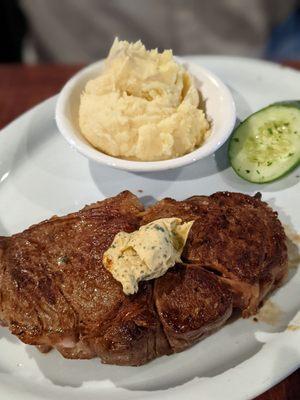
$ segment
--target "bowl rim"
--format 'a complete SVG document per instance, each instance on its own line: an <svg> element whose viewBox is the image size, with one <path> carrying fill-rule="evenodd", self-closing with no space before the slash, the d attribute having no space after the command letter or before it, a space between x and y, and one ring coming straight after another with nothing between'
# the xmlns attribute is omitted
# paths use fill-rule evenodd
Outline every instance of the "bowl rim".
<svg viewBox="0 0 300 400"><path fill-rule="evenodd" d="M139 172L149 172L167 170L173 169L188 165L214 153L222 146L231 134L236 122L236 108L234 100L230 91L223 81L212 72L187 58L183 57L173 56L180 64L186 64L199 71L216 85L219 91L221 91L229 110L228 117L224 122L222 128L223 134L215 145L211 147L205 147L203 145L189 153L182 156L170 159L157 161L133 161L115 157L108 155L93 147L80 133L81 139L77 136L72 125L64 112L66 105L73 90L77 85L78 81L85 77L88 81L88 75L103 65L104 59L100 60L86 66L73 75L65 84L62 88L58 96L55 109L55 118L57 126L60 132L70 145L74 149L84 156L98 163L123 170Z"/></svg>

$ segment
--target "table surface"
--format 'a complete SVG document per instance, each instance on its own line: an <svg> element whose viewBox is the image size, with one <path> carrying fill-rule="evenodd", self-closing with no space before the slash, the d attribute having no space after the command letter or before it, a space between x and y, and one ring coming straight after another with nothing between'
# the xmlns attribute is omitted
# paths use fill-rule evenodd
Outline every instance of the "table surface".
<svg viewBox="0 0 300 400"><path fill-rule="evenodd" d="M2 128L18 116L35 105L55 94L60 90L63 85L81 66L79 65L41 65L27 66L10 64L2 65L0 67L0 129ZM300 368L298 370L273 388L256 398L256 400L296 400L300 399ZM284 64L300 70L300 62L285 62Z"/></svg>

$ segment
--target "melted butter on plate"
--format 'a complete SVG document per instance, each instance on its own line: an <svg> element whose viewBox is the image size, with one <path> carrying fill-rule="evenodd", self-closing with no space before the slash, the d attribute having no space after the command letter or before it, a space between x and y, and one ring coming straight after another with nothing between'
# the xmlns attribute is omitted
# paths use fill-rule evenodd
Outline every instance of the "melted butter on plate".
<svg viewBox="0 0 300 400"><path fill-rule="evenodd" d="M282 316L282 311L278 305L273 301L269 300L267 300L263 306L259 311L255 317L256 317L258 321L263 322L270 325L276 325L279 323Z"/></svg>
<svg viewBox="0 0 300 400"><path fill-rule="evenodd" d="M287 242L286 240L288 255L288 265L290 269L296 268L299 267L300 263L300 235L299 233L295 231L293 227L288 225L284 225L284 229L287 237Z"/></svg>

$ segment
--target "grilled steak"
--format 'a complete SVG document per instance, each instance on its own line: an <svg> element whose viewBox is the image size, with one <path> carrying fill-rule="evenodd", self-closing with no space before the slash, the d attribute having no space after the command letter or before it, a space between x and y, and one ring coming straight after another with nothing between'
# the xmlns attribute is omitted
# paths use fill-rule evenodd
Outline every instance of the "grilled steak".
<svg viewBox="0 0 300 400"><path fill-rule="evenodd" d="M151 283L144 284L136 295L129 297L124 294L121 286L102 265L103 253L111 243L115 235L120 231L132 231L138 229L140 222L139 213L144 209L135 196L127 191L114 198L86 207L81 211L61 218L55 217L32 227L20 234L1 240L1 273L0 277L1 301L1 312L0 319L24 342L30 344L56 347L66 358L88 358L99 356L106 362L134 365L142 364L159 355L169 353L169 345L161 330L161 326L153 306Z"/></svg>
<svg viewBox="0 0 300 400"><path fill-rule="evenodd" d="M145 211L142 205L131 192L123 192L117 196L88 206L78 212L62 217L54 217L11 237L0 237L0 321L25 343L35 345L44 352L54 347L66 358L90 358L98 356L103 362L121 365L141 365L158 356L183 350L222 326L230 316L233 307L241 307L244 317L255 312L260 302L267 293L281 281L286 271L286 250L284 233L275 213L258 198L239 194L220 193L210 196L196 196L181 202L170 199L164 199ZM121 231L132 232L141 225L159 218L177 216L186 221L195 220L190 232L183 257L186 264L177 265L158 279L140 283L138 294L127 296L123 293L121 285L102 265L102 255L110 245L116 233Z"/></svg>
<svg viewBox="0 0 300 400"><path fill-rule="evenodd" d="M287 254L284 231L276 213L265 203L260 200L260 196L252 197L238 193L219 192L211 196L195 196L182 202L178 202L172 199L164 199L148 209L143 218L143 224L159 218L174 216L179 217L186 221L194 219L195 220L188 238L183 256L187 262L197 264L204 268L219 274L230 287L234 296L234 306L241 308L245 317L255 313L262 299L283 280L287 270Z"/></svg>
<svg viewBox="0 0 300 400"><path fill-rule="evenodd" d="M177 265L155 281L154 288L154 293L155 301L159 316L171 347L176 352L181 351L188 347L193 343L207 336L224 324L230 316L232 312L232 296L230 291L226 285L215 275L197 266L189 265L190 266Z"/></svg>

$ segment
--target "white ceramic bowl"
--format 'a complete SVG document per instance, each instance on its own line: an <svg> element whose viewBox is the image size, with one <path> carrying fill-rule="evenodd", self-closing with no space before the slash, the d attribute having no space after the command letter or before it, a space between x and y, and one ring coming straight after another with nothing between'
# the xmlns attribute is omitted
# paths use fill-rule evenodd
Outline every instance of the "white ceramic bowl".
<svg viewBox="0 0 300 400"><path fill-rule="evenodd" d="M236 114L234 102L230 92L223 82L212 73L196 64L187 61L183 58L176 57L177 61L185 66L186 69L194 76L196 84L201 93L205 103L205 108L206 114L212 125L212 129L211 133L201 147L186 155L176 158L168 160L148 162L126 160L110 156L96 149L81 135L78 122L78 115L80 96L88 80L94 78L100 74L103 66L103 61L96 62L86 67L73 76L64 86L59 95L56 106L55 117L58 128L62 134L72 147L91 160L113 167L125 170L145 172L172 169L186 165L208 156L215 152L226 140L232 131L236 120Z"/></svg>

